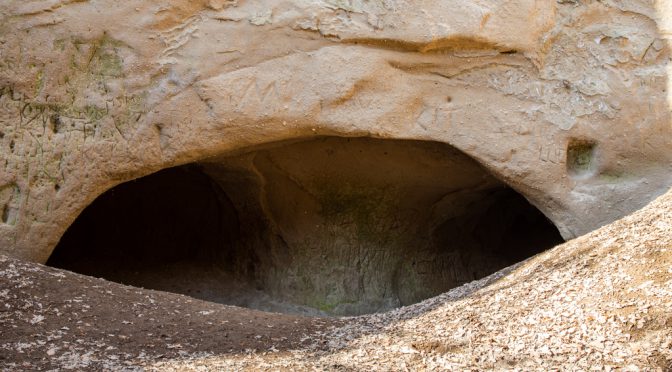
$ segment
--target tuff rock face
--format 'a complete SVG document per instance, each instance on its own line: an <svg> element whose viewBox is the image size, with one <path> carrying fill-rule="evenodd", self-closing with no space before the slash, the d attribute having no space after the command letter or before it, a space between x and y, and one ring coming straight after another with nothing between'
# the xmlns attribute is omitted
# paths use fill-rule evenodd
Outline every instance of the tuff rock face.
<svg viewBox="0 0 672 372"><path fill-rule="evenodd" d="M217 157L185 166L171 168L112 188L87 207L64 235L46 264L139 287L172 291L207 300L265 310L324 315L355 315L382 311L417 302L485 276L562 242L557 229L521 196L495 179L472 159L448 145L434 142L332 137L278 143L240 154Z"/></svg>
<svg viewBox="0 0 672 372"><path fill-rule="evenodd" d="M668 89L669 35L672 25L667 1L457 1L349 0L255 1L217 0L160 2L156 1L15 0L0 3L0 151L4 164L0 171L0 251L17 257L45 263L62 235L87 205L112 186L174 166L195 162L206 164L270 143L329 136L420 140L446 143L475 160L499 182L517 190L553 222L565 239L579 236L639 208L672 186L670 104Z"/></svg>

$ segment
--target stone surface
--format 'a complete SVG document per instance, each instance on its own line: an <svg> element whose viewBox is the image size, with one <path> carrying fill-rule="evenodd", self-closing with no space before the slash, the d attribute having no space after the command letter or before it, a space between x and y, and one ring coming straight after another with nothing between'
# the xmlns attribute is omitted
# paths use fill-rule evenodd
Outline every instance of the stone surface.
<svg viewBox="0 0 672 372"><path fill-rule="evenodd" d="M641 207L672 184L668 78L670 18L666 1L543 2L530 0L473 2L324 0L320 1L79 1L74 0L14 1L0 3L0 151L4 166L0 168L0 251L11 255L44 263L64 232L86 206L111 186L172 166L199 161L275 141L328 135L429 140L447 143L479 162L500 180L520 192L553 221L566 239L581 235Z"/></svg>
<svg viewBox="0 0 672 372"><path fill-rule="evenodd" d="M317 315L355 315L384 311L426 299L482 277L563 242L556 228L521 196L490 175L472 159L448 145L436 142L330 137L273 144L237 155L213 158L189 166L175 167L114 187L93 202L67 231L46 264L139 287L172 291L207 300L265 310Z"/></svg>

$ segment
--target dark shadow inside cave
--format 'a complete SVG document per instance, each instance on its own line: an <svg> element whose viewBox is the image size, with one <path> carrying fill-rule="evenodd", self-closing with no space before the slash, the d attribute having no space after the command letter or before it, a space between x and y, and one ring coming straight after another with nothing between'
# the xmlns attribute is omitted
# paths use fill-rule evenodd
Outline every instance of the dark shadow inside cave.
<svg viewBox="0 0 672 372"><path fill-rule="evenodd" d="M353 315L387 310L417 302L492 273L563 242L553 224L526 199L490 175L472 159L448 145L431 142L361 138L324 137L316 139L279 143L241 153L168 169L114 187L95 199L68 229L46 264L135 286L180 293L207 300L265 310L313 315Z"/></svg>

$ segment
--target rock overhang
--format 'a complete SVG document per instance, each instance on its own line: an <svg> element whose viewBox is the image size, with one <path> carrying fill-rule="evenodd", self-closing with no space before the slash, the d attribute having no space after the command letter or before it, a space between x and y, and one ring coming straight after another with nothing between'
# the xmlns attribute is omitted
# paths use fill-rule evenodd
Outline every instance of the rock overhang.
<svg viewBox="0 0 672 372"><path fill-rule="evenodd" d="M639 208L670 186L670 133L667 85L668 42L662 31L665 18L646 5L581 4L528 1L474 3L319 1L285 2L208 1L204 2L127 2L122 5L103 2L16 2L2 5L2 142L6 158L2 194L7 217L0 229L3 250L17 256L44 262L66 228L86 206L110 186L171 166L188 163L274 141L328 135L444 141L467 154L526 197L555 222L565 238L573 238Z"/></svg>
<svg viewBox="0 0 672 372"><path fill-rule="evenodd" d="M51 266L140 287L178 292L202 299L263 310L316 315L358 315L389 310L414 303L488 275L563 242L557 230L540 211L460 151L440 142L342 137L330 136L280 142L168 169L118 185L103 194L87 207L69 228L46 263Z"/></svg>

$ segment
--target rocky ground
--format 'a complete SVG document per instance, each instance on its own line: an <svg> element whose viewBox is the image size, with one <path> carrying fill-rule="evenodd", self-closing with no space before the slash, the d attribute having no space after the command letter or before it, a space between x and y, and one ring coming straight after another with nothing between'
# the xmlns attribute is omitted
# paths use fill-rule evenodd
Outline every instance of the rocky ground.
<svg viewBox="0 0 672 372"><path fill-rule="evenodd" d="M386 313L350 318L310 318L266 313L205 302L178 295L129 287L0 256L0 364L3 370L69 369L154 370L380 370L672 370L672 191L641 211L587 235L557 247L520 264L418 304Z"/></svg>

